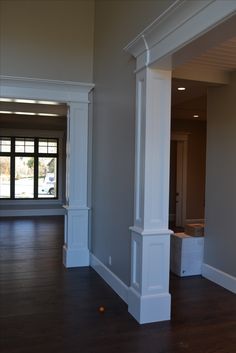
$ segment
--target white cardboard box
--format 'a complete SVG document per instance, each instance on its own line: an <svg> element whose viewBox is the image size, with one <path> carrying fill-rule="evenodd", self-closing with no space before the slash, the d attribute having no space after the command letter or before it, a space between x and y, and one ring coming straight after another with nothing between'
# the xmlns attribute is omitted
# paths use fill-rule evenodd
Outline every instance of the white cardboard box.
<svg viewBox="0 0 236 353"><path fill-rule="evenodd" d="M199 275L201 274L201 271L203 259L204 241L204 237L193 237L188 235L184 233L176 233L171 235L171 251L170 255L171 259L170 268L172 272L182 277L186 276Z"/></svg>

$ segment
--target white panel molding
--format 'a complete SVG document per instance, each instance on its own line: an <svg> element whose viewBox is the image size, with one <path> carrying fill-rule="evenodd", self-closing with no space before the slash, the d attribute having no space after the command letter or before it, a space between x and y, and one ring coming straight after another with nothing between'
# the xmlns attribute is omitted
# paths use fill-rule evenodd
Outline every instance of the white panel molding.
<svg viewBox="0 0 236 353"><path fill-rule="evenodd" d="M68 268L75 267L89 266L90 262L89 260L88 237L88 212L89 212L87 208L83 209L76 209L75 207L71 209L67 206L65 206L65 239L65 243L63 247L63 262L64 266Z"/></svg>
<svg viewBox="0 0 236 353"><path fill-rule="evenodd" d="M169 273L170 251L170 237L169 233L160 235L142 235L133 231L132 230L131 237L131 282L129 290L128 303L128 309L132 316L140 323L147 323L168 320L170 319L170 305L171 297L169 293Z"/></svg>
<svg viewBox="0 0 236 353"><path fill-rule="evenodd" d="M146 69L137 73L137 80L136 84L137 90L136 117L135 175L135 198L134 203L135 205L134 226L148 232L155 233L162 229L168 229L168 201L165 195L169 192L169 164L170 142L170 112L171 90L171 77L170 72L166 71Z"/></svg>
<svg viewBox="0 0 236 353"><path fill-rule="evenodd" d="M135 175L134 224L131 228L131 284L128 301L129 312L141 323L166 320L170 319L169 268L169 245L171 232L168 228L169 180L170 130L171 84L171 69L177 64L179 65L188 59L193 54L193 50L188 50L188 45L198 39L202 39L203 34L208 34L220 24L230 19L232 28L233 16L236 11L236 2L232 0L227 1L215 0L201 0L195 1L177 0L151 24L123 49L136 58L136 118ZM193 55L197 54L196 47Z"/></svg>
<svg viewBox="0 0 236 353"><path fill-rule="evenodd" d="M220 270L205 263L203 263L202 268L202 276L215 283L236 294L236 277L230 275Z"/></svg>
<svg viewBox="0 0 236 353"><path fill-rule="evenodd" d="M94 86L94 84L77 82L67 81L48 80L35 78L17 77L0 75L0 97L13 98L31 99L44 100L53 100L64 103L71 102L89 102L88 98L88 94Z"/></svg>
<svg viewBox="0 0 236 353"><path fill-rule="evenodd" d="M168 228L168 217L169 209L168 205L169 185L170 126L171 79L170 71L152 70L148 68L137 72L136 79L136 114L135 179L134 218L134 225L131 229L131 284L129 289L128 304L129 311L139 323L145 323L170 319L169 269L170 234L171 232Z"/></svg>
<svg viewBox="0 0 236 353"><path fill-rule="evenodd" d="M108 268L94 255L91 252L90 257L90 265L105 281L121 298L125 303L128 303L128 293L129 289L127 285L125 285L123 281L122 281Z"/></svg>
<svg viewBox="0 0 236 353"><path fill-rule="evenodd" d="M170 56L175 52L196 39L229 18L235 14L236 8L236 2L233 0L224 1L216 0L201 0L197 1L177 0L175 2L132 41L123 49L137 58L137 70L150 65L165 57ZM165 61L166 68L170 69L172 64L172 60Z"/></svg>
<svg viewBox="0 0 236 353"><path fill-rule="evenodd" d="M66 181L67 179L66 196L67 204L71 206L82 207L87 207L87 184L88 172L87 174L88 167L87 162L88 164L88 103L78 103L72 102L74 103L69 103L69 110L67 136L67 174Z"/></svg>

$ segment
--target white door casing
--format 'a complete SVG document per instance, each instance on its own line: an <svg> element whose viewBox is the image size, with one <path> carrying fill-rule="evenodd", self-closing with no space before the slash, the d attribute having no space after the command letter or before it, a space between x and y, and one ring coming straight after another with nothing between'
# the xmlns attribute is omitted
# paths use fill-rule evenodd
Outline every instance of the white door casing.
<svg viewBox="0 0 236 353"><path fill-rule="evenodd" d="M0 96L8 98L17 98L41 100L51 100L67 104L68 108L67 125L67 142L66 165L66 189L65 222L65 243L63 247L63 262L66 267L89 266L89 260L88 235L89 230L88 221L88 189L87 185L88 175L88 108L89 101L88 96L94 86L93 84L47 80L28 78L24 78L0 76Z"/></svg>

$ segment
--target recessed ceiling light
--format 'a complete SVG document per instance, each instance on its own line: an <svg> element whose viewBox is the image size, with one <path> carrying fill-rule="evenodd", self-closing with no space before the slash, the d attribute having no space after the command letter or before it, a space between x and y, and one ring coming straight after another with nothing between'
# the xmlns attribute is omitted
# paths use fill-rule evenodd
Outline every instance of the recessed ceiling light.
<svg viewBox="0 0 236 353"><path fill-rule="evenodd" d="M43 116L49 116L54 117L59 116L59 114L47 113L39 113L36 115Z"/></svg>
<svg viewBox="0 0 236 353"><path fill-rule="evenodd" d="M14 102L19 103L27 103L34 104L38 101L35 100L25 99L14 99Z"/></svg>
<svg viewBox="0 0 236 353"><path fill-rule="evenodd" d="M39 104L54 105L59 105L59 103L54 101L48 101L40 100L36 102Z"/></svg>
<svg viewBox="0 0 236 353"><path fill-rule="evenodd" d="M14 112L14 114L19 115L36 115L36 113L32 112L22 112L16 111L18 112Z"/></svg>
<svg viewBox="0 0 236 353"><path fill-rule="evenodd" d="M178 90L181 91L185 91L187 89L184 87L178 87Z"/></svg>
<svg viewBox="0 0 236 353"><path fill-rule="evenodd" d="M12 102L12 99L8 98L0 98L0 102Z"/></svg>
<svg viewBox="0 0 236 353"><path fill-rule="evenodd" d="M193 116L194 118L198 118L200 116L198 114L194 114Z"/></svg>
<svg viewBox="0 0 236 353"><path fill-rule="evenodd" d="M13 112L11 111L0 111L0 114L13 114Z"/></svg>

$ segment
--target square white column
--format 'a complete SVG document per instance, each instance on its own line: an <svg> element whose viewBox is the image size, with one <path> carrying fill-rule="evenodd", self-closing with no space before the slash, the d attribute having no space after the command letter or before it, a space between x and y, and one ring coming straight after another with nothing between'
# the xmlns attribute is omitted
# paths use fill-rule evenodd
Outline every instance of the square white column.
<svg viewBox="0 0 236 353"><path fill-rule="evenodd" d="M141 323L170 320L170 312L171 298L169 292L170 230L168 229L169 185L170 126L171 94L171 72L146 68L137 73L136 88L136 132L135 167L135 194L134 217L134 225L131 229L131 281L128 304L130 313Z"/></svg>
<svg viewBox="0 0 236 353"><path fill-rule="evenodd" d="M66 175L66 205L64 206L66 211L65 220L65 240L63 248L63 262L66 268L67 267L89 266L89 259L88 236L89 232L88 217L89 208L88 207L87 195L88 166L88 102L75 103L73 102L69 104L69 111L67 129L67 152Z"/></svg>

